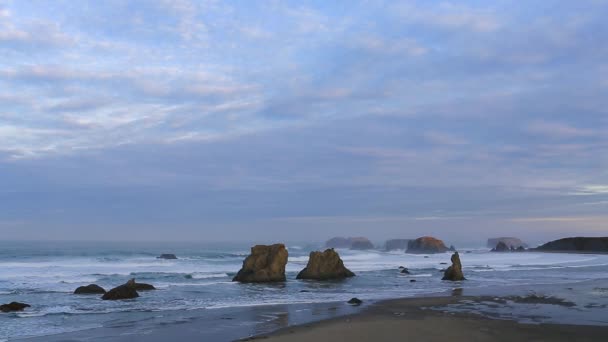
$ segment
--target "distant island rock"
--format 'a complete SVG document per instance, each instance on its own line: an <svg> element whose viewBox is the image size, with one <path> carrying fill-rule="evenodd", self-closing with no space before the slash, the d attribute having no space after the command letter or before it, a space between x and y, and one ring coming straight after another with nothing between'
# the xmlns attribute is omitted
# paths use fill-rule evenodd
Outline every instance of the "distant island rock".
<svg viewBox="0 0 608 342"><path fill-rule="evenodd" d="M28 304L17 302L11 302L11 303L0 305L0 312L6 313L11 312L22 311L26 308L30 307L30 305Z"/></svg>
<svg viewBox="0 0 608 342"><path fill-rule="evenodd" d="M496 238L491 238L487 240L487 247L490 248L496 248L497 246L500 242L504 243L507 247L509 249L516 249L520 247L527 248L528 246L523 241L518 238L512 237L500 237Z"/></svg>
<svg viewBox="0 0 608 342"><path fill-rule="evenodd" d="M233 281L248 283L282 282L286 280L285 272L285 268L288 258L288 252L284 244L276 244L272 245L257 245L251 248L251 254L244 260L242 268L233 279Z"/></svg>
<svg viewBox="0 0 608 342"><path fill-rule="evenodd" d="M411 241L411 239L390 239L392 240L387 240L385 244L385 249L386 251L399 250L406 250L408 246L409 241Z"/></svg>
<svg viewBox="0 0 608 342"><path fill-rule="evenodd" d="M74 292L74 294L105 294L106 290L99 286L95 284L90 284L86 286L81 286L77 288Z"/></svg>
<svg viewBox="0 0 608 342"><path fill-rule="evenodd" d="M455 252L451 258L452 265L445 270L443 280L455 281L459 281L466 280L464 276L462 271L462 267L458 252Z"/></svg>
<svg viewBox="0 0 608 342"><path fill-rule="evenodd" d="M297 275L297 279L305 279L324 280L341 279L355 276L356 275L345 267L338 253L333 249L328 249L323 252L317 251L311 252L309 258L307 266Z"/></svg>
<svg viewBox="0 0 608 342"><path fill-rule="evenodd" d="M540 246L534 250L536 251L551 252L570 252L577 253L575 252L588 253L608 253L608 237L571 237L569 238L564 238L552 241Z"/></svg>
<svg viewBox="0 0 608 342"><path fill-rule="evenodd" d="M325 245L326 248L347 248L357 250L362 250L373 249L374 247L373 243L368 239L364 237L334 237L326 242Z"/></svg>
<svg viewBox="0 0 608 342"><path fill-rule="evenodd" d="M157 259L173 260L178 259L175 254L161 254Z"/></svg>
<svg viewBox="0 0 608 342"><path fill-rule="evenodd" d="M102 297L103 300L118 300L131 299L139 297L139 295L136 289L136 284L134 279L130 279L127 283L114 288L105 293Z"/></svg>
<svg viewBox="0 0 608 342"><path fill-rule="evenodd" d="M406 253L421 254L445 253L448 249L442 240L437 239L433 237L425 236L426 237L421 237L411 241L408 243L408 247Z"/></svg>

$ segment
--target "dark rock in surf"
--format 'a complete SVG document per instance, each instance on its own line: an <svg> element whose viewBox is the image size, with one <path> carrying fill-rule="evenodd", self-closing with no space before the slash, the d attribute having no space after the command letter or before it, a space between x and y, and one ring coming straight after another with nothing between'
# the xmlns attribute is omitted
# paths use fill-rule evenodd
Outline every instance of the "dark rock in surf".
<svg viewBox="0 0 608 342"><path fill-rule="evenodd" d="M105 294L106 290L99 286L95 284L90 284L86 286L81 286L77 288L74 292L74 294Z"/></svg>
<svg viewBox="0 0 608 342"><path fill-rule="evenodd" d="M352 298L346 303L353 305L358 305L362 304L362 300L361 300L357 298Z"/></svg>
<svg viewBox="0 0 608 342"><path fill-rule="evenodd" d="M409 270L407 268L403 268L400 273L405 274L410 274Z"/></svg>
<svg viewBox="0 0 608 342"><path fill-rule="evenodd" d="M311 252L309 258L307 266L297 275L296 279L309 279L320 280L341 279L355 276L356 275L345 267L338 253L333 249L328 249L323 252L317 251Z"/></svg>
<svg viewBox="0 0 608 342"><path fill-rule="evenodd" d="M105 293L102 297L103 300L116 300L131 299L139 297L139 295L136 289L136 284L134 279L130 279L127 283L114 288Z"/></svg>
<svg viewBox="0 0 608 342"><path fill-rule="evenodd" d="M516 249L521 246L525 248L528 246L523 242L523 241L518 238L512 237L499 237L497 238L491 238L487 240L487 247L490 248L494 248L496 247L498 243L503 242L510 250L513 246L513 248Z"/></svg>
<svg viewBox="0 0 608 342"><path fill-rule="evenodd" d="M17 302L11 302L11 303L0 305L0 312L6 313L11 312L23 311L25 308L32 307L28 304Z"/></svg>
<svg viewBox="0 0 608 342"><path fill-rule="evenodd" d="M245 283L283 282L286 280L285 273L285 268L288 258L288 252L283 243L272 245L258 245L251 248L251 254L244 260L242 268L232 280Z"/></svg>
<svg viewBox="0 0 608 342"><path fill-rule="evenodd" d="M445 270L444 276L442 280L456 281L467 280L464 276L462 271L462 267L458 252L456 252L451 256L452 265Z"/></svg>
<svg viewBox="0 0 608 342"><path fill-rule="evenodd" d="M173 260L178 259L175 254L161 254L157 259Z"/></svg>

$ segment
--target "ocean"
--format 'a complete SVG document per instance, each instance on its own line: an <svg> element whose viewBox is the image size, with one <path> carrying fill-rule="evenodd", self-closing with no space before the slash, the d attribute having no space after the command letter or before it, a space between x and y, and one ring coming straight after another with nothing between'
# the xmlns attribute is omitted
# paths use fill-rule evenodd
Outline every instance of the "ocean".
<svg viewBox="0 0 608 342"><path fill-rule="evenodd" d="M322 248L315 244L288 244L287 282L283 284L241 284L230 281L249 252L249 246L240 244L65 242L16 242L0 241L0 304L18 300L33 306L25 311L0 315L0 341L52 335L110 326L158 324L159 317L170 317L173 312L208 312L211 316L215 310L237 311L241 308L262 306L344 302L354 296L369 301L391 298L436 295L464 288L468 293L487 294L535 293L559 296L578 303L575 313L582 324L608 324L608 318L598 320L597 316L605 315L608 302L608 255L523 252L519 253L492 253L486 248L462 248L460 255L467 281L460 283L441 281L442 270L448 266L451 254L415 255L397 251L388 252L377 250L360 251L338 250L344 262L358 276L342 281L323 282L295 280L296 274L306 266L309 251ZM124 283L131 278L143 283L153 284L159 290L140 293L140 298L124 301L103 301L96 295L73 295L76 287L93 283L108 289ZM175 253L179 260L163 260L155 258L162 253ZM399 273L399 266L407 267L412 274L407 275ZM265 318L251 317L255 322ZM247 324L248 316L240 319Z"/></svg>

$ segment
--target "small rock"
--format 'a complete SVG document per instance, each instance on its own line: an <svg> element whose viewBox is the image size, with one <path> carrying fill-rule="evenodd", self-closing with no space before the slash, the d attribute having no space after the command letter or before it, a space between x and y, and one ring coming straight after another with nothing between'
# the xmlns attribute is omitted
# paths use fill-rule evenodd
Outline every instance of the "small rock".
<svg viewBox="0 0 608 342"><path fill-rule="evenodd" d="M28 304L17 302L10 302L12 303L0 305L0 311L4 313L19 311L23 311L26 307L27 308L31 306Z"/></svg>
<svg viewBox="0 0 608 342"><path fill-rule="evenodd" d="M362 300L359 299L355 297L356 298L352 298L346 303L354 305L358 305L362 304Z"/></svg>
<svg viewBox="0 0 608 342"><path fill-rule="evenodd" d="M104 294L107 292L103 288L95 284L90 284L86 286L81 286L77 288L74 292L74 294Z"/></svg>
<svg viewBox="0 0 608 342"><path fill-rule="evenodd" d="M405 274L410 274L409 270L407 268L403 268L400 273Z"/></svg>
<svg viewBox="0 0 608 342"><path fill-rule="evenodd" d="M162 254L156 259L164 259L171 260L178 259L175 254Z"/></svg>
<svg viewBox="0 0 608 342"><path fill-rule="evenodd" d="M414 279L410 279L410 282L416 282L416 280Z"/></svg>

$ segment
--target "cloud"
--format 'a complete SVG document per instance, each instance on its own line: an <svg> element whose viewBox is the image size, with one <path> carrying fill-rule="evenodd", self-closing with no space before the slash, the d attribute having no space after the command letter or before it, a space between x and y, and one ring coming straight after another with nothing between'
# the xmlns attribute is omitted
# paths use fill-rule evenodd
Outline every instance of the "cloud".
<svg viewBox="0 0 608 342"><path fill-rule="evenodd" d="M596 131L589 129L578 128L574 126L559 122L543 121L535 121L528 124L525 128L526 132L553 138L562 138L566 139L569 138L590 137L596 135Z"/></svg>
<svg viewBox="0 0 608 342"><path fill-rule="evenodd" d="M477 9L471 8L464 5L444 2L436 6L418 3L401 3L396 6L396 12L400 18L408 23L426 25L448 30L459 29L463 29L483 33L488 33L496 31L501 27L501 23L497 17L491 10Z"/></svg>

